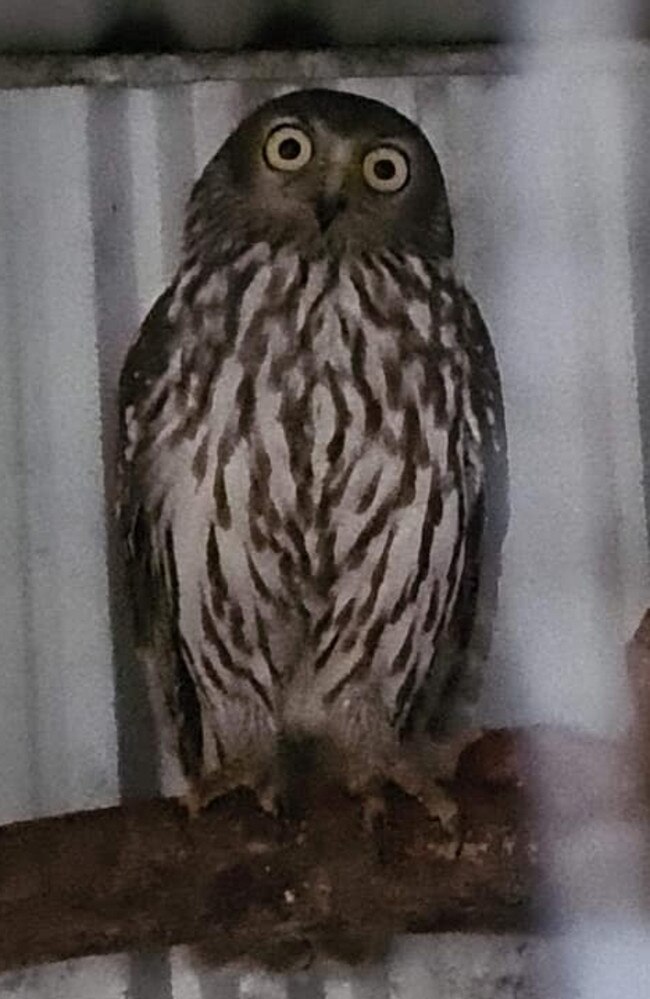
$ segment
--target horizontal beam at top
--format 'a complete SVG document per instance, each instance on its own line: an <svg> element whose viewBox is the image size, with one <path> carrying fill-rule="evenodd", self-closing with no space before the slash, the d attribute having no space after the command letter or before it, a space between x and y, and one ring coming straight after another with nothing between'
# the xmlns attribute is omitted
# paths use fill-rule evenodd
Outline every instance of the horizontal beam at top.
<svg viewBox="0 0 650 999"><path fill-rule="evenodd" d="M429 48L347 48L312 51L225 53L221 52L123 55L119 54L95 56L63 53L42 55L0 55L0 89L14 89L80 86L149 88L209 80L269 81L291 81L297 84L356 77L485 76L518 74L531 67L562 64L576 71L650 68L650 42L630 40L616 40L535 47L518 44L492 44Z"/></svg>

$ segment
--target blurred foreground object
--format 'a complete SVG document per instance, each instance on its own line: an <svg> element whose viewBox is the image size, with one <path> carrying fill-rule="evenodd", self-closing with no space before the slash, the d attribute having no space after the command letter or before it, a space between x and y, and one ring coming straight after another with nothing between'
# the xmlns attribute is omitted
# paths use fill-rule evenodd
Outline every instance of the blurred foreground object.
<svg viewBox="0 0 650 999"><path fill-rule="evenodd" d="M637 747L644 778L646 783L646 796L650 786L650 609L645 614L637 630L627 647L627 667L629 679L632 688L636 712L636 729Z"/></svg>

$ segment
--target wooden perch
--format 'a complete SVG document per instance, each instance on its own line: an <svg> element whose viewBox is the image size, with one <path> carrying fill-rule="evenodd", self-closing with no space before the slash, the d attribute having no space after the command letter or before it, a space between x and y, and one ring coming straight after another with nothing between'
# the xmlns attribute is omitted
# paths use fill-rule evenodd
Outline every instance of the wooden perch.
<svg viewBox="0 0 650 999"><path fill-rule="evenodd" d="M353 960L399 931L466 930L524 930L534 919L531 890L536 874L538 848L531 835L523 799L522 776L529 780L539 758L556 769L558 792L548 815L548 827L559 835L611 811L636 809L635 783L622 748L561 730L534 729L526 733L492 731L466 748L450 790L459 807L459 836L446 835L417 803L395 792L379 840L363 832L358 804L331 790L314 801L303 821L288 825L262 814L245 794L232 796L192 821L173 800L158 800L12 825L0 829L0 968L90 954L157 948L209 938L210 961L222 962L246 956L276 966L307 962L315 951L329 951ZM615 788L606 775L616 772Z"/></svg>

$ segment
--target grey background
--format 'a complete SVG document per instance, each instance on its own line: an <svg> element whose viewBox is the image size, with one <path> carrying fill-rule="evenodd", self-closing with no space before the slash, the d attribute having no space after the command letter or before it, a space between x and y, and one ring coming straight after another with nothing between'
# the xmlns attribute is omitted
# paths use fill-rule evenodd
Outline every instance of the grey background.
<svg viewBox="0 0 650 999"><path fill-rule="evenodd" d="M0 822L116 802L120 794L150 793L158 780L142 687L130 660L119 568L111 532L116 377L125 349L150 304L173 272L185 199L195 175L243 113L277 92L318 82L384 99L421 123L438 152L449 184L458 240L457 263L493 331L503 371L511 449L513 518L506 548L500 617L481 713L489 722L558 720L597 732L621 733L630 717L622 671L622 646L649 600L641 406L647 421L648 339L647 118L650 54L641 42L593 48L587 45L526 62L511 50L452 56L403 53L398 60L366 55L359 65L342 55L191 61L74 63L62 68L78 86L35 86L52 80L46 62L30 70L0 62L0 67L0 278L0 539L3 555L0 595ZM331 968L285 979L227 971L211 978L195 974L184 955L95 959L0 977L0 996L117 998L357 996L529 996L559 960L558 943L472 937L400 940L384 964L358 974ZM577 975L571 988L580 999L595 999L593 982ZM647 969L632 961L638 989ZM112 88L95 85L102 73L112 74ZM29 87L11 88L12 72Z"/></svg>

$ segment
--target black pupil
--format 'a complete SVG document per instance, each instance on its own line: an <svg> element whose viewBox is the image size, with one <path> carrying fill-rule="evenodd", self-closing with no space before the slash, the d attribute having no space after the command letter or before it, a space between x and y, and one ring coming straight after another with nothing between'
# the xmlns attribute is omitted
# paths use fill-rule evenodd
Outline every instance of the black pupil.
<svg viewBox="0 0 650 999"><path fill-rule="evenodd" d="M379 180L386 181L393 179L396 173L396 168L394 162L391 160L386 158L377 160L374 166L374 173Z"/></svg>
<svg viewBox="0 0 650 999"><path fill-rule="evenodd" d="M288 160L295 160L301 154L301 144L296 138L290 137L282 140L278 147L278 152L281 159Z"/></svg>

